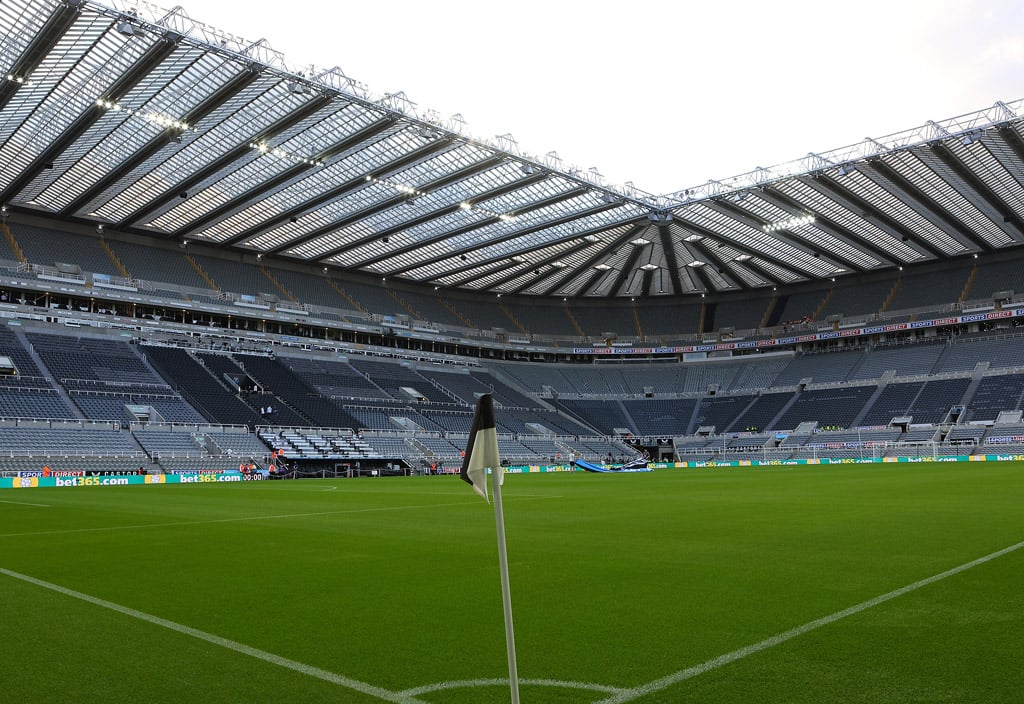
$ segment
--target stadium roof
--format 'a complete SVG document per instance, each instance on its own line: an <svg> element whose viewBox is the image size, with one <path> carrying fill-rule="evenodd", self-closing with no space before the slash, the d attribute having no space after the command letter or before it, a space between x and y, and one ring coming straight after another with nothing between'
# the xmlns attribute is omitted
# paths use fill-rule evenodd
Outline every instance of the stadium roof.
<svg viewBox="0 0 1024 704"><path fill-rule="evenodd" d="M523 153L510 135L481 139L467 134L461 117L422 113L401 93L378 96L336 69L294 68L264 42L251 43L194 21L179 9L167 11L146 3L100 5L89 0L17 0L0 4L0 203L9 208L171 240L186 241L419 283L490 293L583 297L683 296L777 286L990 252L1024 243L1024 99L992 108L663 196L607 183L599 173L567 165L553 152L541 157Z"/></svg>

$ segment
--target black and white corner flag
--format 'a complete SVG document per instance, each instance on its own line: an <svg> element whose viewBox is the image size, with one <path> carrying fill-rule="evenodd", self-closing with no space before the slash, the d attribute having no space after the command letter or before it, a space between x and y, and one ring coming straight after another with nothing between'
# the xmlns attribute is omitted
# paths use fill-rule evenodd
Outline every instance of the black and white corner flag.
<svg viewBox="0 0 1024 704"><path fill-rule="evenodd" d="M498 484L503 484L503 469L500 464L499 450L493 406L492 394L483 394L478 399L476 410L460 474L463 481L471 484L476 492L489 502L487 484L487 469L498 473Z"/></svg>

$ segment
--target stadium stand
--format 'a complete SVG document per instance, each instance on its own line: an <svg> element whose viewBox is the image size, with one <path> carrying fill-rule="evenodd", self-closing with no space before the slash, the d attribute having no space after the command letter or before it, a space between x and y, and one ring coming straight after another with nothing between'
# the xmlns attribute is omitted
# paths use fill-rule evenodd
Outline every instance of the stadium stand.
<svg viewBox="0 0 1024 704"><path fill-rule="evenodd" d="M968 407L965 421L994 421L1002 411L1019 410L1023 408L1022 401L1024 394L1024 374L990 376L982 379L976 389Z"/></svg>
<svg viewBox="0 0 1024 704"><path fill-rule="evenodd" d="M984 111L972 115L986 142L970 151L960 117L891 143L873 142L870 169L821 158L814 172L780 176L766 190L710 189L651 211L650 202L548 165L540 170L494 142L486 150L496 163L464 161L464 143L418 156L382 142L400 133L424 139L422 122L389 112L389 127L338 153L300 189L275 153L265 160L215 137L259 98L276 104L297 153L324 153L321 116L300 115L255 83L224 83L216 70L188 83L210 127L155 143L140 138L138 119L97 120L100 104L67 102L58 116L47 102L57 92L8 86L8 127L26 138L14 140L0 230L0 430L13 468L73 447L78 466L140 462L150 469L226 467L240 456L264 457L272 446L299 463L453 461L464 446L478 396L494 394L503 453L513 460L545 461L573 454L598 459L630 455L622 436L646 438L653 449L689 456L842 457L903 451L899 444L1012 451L1024 446L1024 426L1011 421L1024 402L1024 260L1018 243L1021 110L1001 105L998 124ZM170 104L183 67L154 55L125 73L106 60L106 44L51 17L46 34L32 37L35 20L9 11L10 58L47 67L56 86L78 68L104 65L112 82L151 87L155 104ZM409 169L440 184L431 213L401 188L377 181ZM799 237L766 226L746 236L780 210L815 214ZM224 51L193 37L194 68ZM343 100L352 120L376 121L376 107ZM84 24L96 9L74 5ZM172 168L188 189L165 181ZM464 185L473 202L446 190ZM322 175L348 173L348 186ZM488 202L504 204L498 214L482 208ZM170 162L194 150L204 157ZM279 69L260 65L264 79Z"/></svg>

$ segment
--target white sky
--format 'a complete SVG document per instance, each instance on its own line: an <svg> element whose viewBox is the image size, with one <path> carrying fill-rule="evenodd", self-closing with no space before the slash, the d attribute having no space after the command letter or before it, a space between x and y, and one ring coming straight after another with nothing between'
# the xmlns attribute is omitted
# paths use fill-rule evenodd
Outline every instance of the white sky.
<svg viewBox="0 0 1024 704"><path fill-rule="evenodd" d="M511 133L527 154L558 153L567 166L596 167L613 185L631 181L644 191L666 193L836 148L1024 97L1024 4L1016 0L857 0L690 2L685 0L472 2L464 0L333 2L329 0L180 0L191 18L249 40L264 38L294 66L337 67L378 94L402 91L422 109L433 109L445 116L461 112L471 135L481 137Z"/></svg>

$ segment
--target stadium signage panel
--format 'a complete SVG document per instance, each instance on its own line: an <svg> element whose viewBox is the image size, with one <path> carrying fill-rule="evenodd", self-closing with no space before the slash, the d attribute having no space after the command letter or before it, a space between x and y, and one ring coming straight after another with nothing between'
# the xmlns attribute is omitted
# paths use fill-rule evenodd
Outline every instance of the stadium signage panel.
<svg viewBox="0 0 1024 704"><path fill-rule="evenodd" d="M612 349L605 347L581 347L573 348L573 353L594 355L607 354L682 354L698 352L726 351L738 349L766 348L840 338L864 336L914 329L920 329L1017 317L1024 317L1024 308L996 311L904 323L897 323L814 333L805 335L736 342L653 348L619 347Z"/></svg>
<svg viewBox="0 0 1024 704"><path fill-rule="evenodd" d="M46 477L32 473L23 473L34 475L9 478L0 478L0 489L11 488L41 488L126 485L211 483L238 482L265 478L259 474L246 477L236 471L229 471L212 474L195 474L126 475L114 476L72 476L68 477L52 476Z"/></svg>

